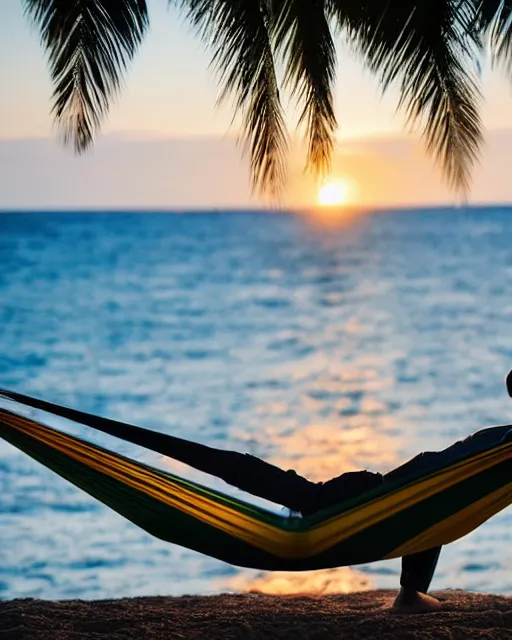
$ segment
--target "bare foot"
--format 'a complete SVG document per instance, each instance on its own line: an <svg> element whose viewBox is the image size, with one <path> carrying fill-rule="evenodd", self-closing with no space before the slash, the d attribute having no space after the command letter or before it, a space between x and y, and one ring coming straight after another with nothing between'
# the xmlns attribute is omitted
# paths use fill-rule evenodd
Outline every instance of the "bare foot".
<svg viewBox="0 0 512 640"><path fill-rule="evenodd" d="M427 613L439 611L442 607L440 602L434 597L415 591L407 591L402 588L394 602L391 612L397 614L408 614Z"/></svg>

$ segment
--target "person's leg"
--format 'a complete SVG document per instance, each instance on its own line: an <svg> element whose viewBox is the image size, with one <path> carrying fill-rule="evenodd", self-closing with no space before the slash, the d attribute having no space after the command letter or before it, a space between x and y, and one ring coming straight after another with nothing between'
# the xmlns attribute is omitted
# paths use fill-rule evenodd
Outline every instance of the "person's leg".
<svg viewBox="0 0 512 640"><path fill-rule="evenodd" d="M394 608L396 612L407 613L433 611L439 609L438 601L426 595L436 568L441 549L437 547L417 554L406 555L402 560L401 589L395 602ZM505 441L510 435L510 425L482 429L481 430L439 452L425 452L420 454L384 476L384 484L429 471L434 467L449 463L460 456L470 455L479 450Z"/></svg>
<svg viewBox="0 0 512 640"><path fill-rule="evenodd" d="M441 547L437 547L425 551L404 556L402 562L399 592L393 604L393 612L402 614L423 613L437 611L440 607L439 601L430 596L426 595L433 577L441 551ZM384 484L415 474L428 468L431 464L435 463L438 452L426 452L419 455L384 476Z"/></svg>
<svg viewBox="0 0 512 640"><path fill-rule="evenodd" d="M402 558L402 570L400 584L404 589L418 591L423 593L427 593L431 583L438 561L441 551L441 547L436 547L422 552L408 555Z"/></svg>
<svg viewBox="0 0 512 640"><path fill-rule="evenodd" d="M234 486L251 494L284 506L294 511L300 512L304 505L311 503L317 485L291 470L286 471L268 463L254 456L233 451L217 449L175 437L168 440L166 454L173 458L201 471L217 477Z"/></svg>
<svg viewBox="0 0 512 640"><path fill-rule="evenodd" d="M401 588L395 600L393 607L394 612L404 614L433 612L439 610L441 606L438 600L426 594L428 590L435 571L441 550L441 546L418 553L402 557L402 571L400 581Z"/></svg>

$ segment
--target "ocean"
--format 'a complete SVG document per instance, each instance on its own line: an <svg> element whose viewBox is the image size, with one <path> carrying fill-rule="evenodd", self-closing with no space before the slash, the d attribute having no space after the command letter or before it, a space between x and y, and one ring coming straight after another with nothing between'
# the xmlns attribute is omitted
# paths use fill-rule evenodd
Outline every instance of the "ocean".
<svg viewBox="0 0 512 640"><path fill-rule="evenodd" d="M320 481L360 467L385 472L421 451L442 448L482 427L511 422L512 400L505 394L504 377L512 366L512 210L504 207L361 212L357 215L324 216L258 212L166 213L5 213L0 215L0 386L223 448L249 452ZM276 574L239 569L191 551L156 540L14 448L0 440L0 597L76 598L93 599L142 595L198 593L258 589L270 592L318 591L323 593L398 586L400 560L328 571ZM512 594L512 512L509 508L463 539L444 548L432 586ZM240 496L226 485L169 460L79 427L73 431L121 452Z"/></svg>

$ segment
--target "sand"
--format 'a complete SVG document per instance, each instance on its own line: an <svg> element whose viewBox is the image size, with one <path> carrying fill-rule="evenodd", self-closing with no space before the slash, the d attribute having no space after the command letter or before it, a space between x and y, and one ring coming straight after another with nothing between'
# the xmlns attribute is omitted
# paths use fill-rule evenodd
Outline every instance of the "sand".
<svg viewBox="0 0 512 640"><path fill-rule="evenodd" d="M482 638L510 640L512 636L512 598L455 591L445 591L434 594L443 602L444 610L438 613L410 616L396 616L382 609L392 601L394 593L389 591L370 591L346 595L312 596L277 596L257 594L244 594L211 596L155 597L98 601L50 601L23 599L0 602L0 640L57 640L142 639L146 640L179 639L244 639L265 638L379 640L394 639L427 640L431 639L470 640Z"/></svg>

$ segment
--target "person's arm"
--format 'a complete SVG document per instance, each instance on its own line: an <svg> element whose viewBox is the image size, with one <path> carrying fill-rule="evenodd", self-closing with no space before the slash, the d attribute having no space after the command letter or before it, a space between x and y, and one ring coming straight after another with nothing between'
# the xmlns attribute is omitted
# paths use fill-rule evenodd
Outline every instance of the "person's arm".
<svg viewBox="0 0 512 640"><path fill-rule="evenodd" d="M266 462L254 456L233 451L218 449L172 436L166 436L158 449L161 453L201 471L219 478L231 485L251 494L288 508L293 511L302 511L305 504L311 502L312 496L318 485L299 475L293 470L287 471Z"/></svg>
<svg viewBox="0 0 512 640"><path fill-rule="evenodd" d="M213 448L177 437L87 413L7 390L0 389L0 396L4 397L34 408L49 412L135 444L182 462L208 474L216 476L237 487L252 494L287 507L298 512L314 484L292 471L287 472L252 456Z"/></svg>
<svg viewBox="0 0 512 640"><path fill-rule="evenodd" d="M294 470L284 470L249 454L239 454L232 452L223 452L238 456L238 462L232 466L228 473L221 476L225 481L251 494L284 506L293 511L303 513L306 505L314 499L318 485L297 474Z"/></svg>
<svg viewBox="0 0 512 640"><path fill-rule="evenodd" d="M365 471L349 472L326 482L314 483L299 475L294 470L285 471L252 455L217 449L173 437L173 444L169 451L170 456L206 473L216 476L246 492L284 506L303 515L310 515L316 512L362 494L377 487L382 484L382 474Z"/></svg>
<svg viewBox="0 0 512 640"><path fill-rule="evenodd" d="M329 508L344 501L354 498L374 489L381 486L383 482L383 474L371 472L366 470L361 471L349 472L343 474L328 481L314 485L315 490L310 492L311 499L304 507L302 511L303 515L310 515L318 511Z"/></svg>

